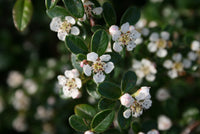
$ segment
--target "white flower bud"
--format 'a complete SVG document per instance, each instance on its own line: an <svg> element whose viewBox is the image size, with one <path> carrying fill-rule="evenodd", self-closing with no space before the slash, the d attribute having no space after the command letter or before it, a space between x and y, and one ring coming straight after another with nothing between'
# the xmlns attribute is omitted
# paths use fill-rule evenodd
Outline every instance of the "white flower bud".
<svg viewBox="0 0 200 134"><path fill-rule="evenodd" d="M158 117L158 129L161 130L166 130L170 129L171 125L172 127L172 122L171 121L167 116L163 115L162 115Z"/></svg>
<svg viewBox="0 0 200 134"><path fill-rule="evenodd" d="M115 34L119 31L119 27L115 25L112 25L109 29L109 31L111 35Z"/></svg>
<svg viewBox="0 0 200 134"><path fill-rule="evenodd" d="M133 104L134 100L132 96L127 93L124 94L124 95L120 97L120 101L123 106L128 107L129 107Z"/></svg>
<svg viewBox="0 0 200 134"><path fill-rule="evenodd" d="M88 130L89 131L85 131L84 134L94 134L92 131Z"/></svg>

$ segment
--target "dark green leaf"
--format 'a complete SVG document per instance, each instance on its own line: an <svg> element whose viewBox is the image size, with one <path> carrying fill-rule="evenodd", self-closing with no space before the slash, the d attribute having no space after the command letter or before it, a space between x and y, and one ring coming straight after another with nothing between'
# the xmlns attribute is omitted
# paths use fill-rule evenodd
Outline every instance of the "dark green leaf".
<svg viewBox="0 0 200 134"><path fill-rule="evenodd" d="M82 18L84 14L84 8L81 0L63 0L63 2L68 10L73 16L78 18Z"/></svg>
<svg viewBox="0 0 200 134"><path fill-rule="evenodd" d="M53 8L56 4L57 4L58 0L45 0L45 5L47 9Z"/></svg>
<svg viewBox="0 0 200 134"><path fill-rule="evenodd" d="M129 71L125 73L122 79L121 84L121 88L123 92L127 92L131 90L135 85L137 80L137 76L136 75L133 71Z"/></svg>
<svg viewBox="0 0 200 134"><path fill-rule="evenodd" d="M71 57L71 61L74 68L76 68L79 72L83 72L83 70L80 66L80 64L77 60L76 55L72 53Z"/></svg>
<svg viewBox="0 0 200 134"><path fill-rule="evenodd" d="M104 27L100 25L96 25L92 27L91 30L93 32L95 32L100 29L104 29Z"/></svg>
<svg viewBox="0 0 200 134"><path fill-rule="evenodd" d="M112 24L116 24L117 19L115 11L113 7L109 2L105 2L103 5L103 15L104 19L109 26L114 25Z"/></svg>
<svg viewBox="0 0 200 134"><path fill-rule="evenodd" d="M71 117L70 115L69 122L70 126L77 131L83 132L88 130L89 129L86 125L84 121L81 117L76 115L72 115Z"/></svg>
<svg viewBox="0 0 200 134"><path fill-rule="evenodd" d="M114 101L104 98L103 98L99 101L98 106L98 108L102 110L107 109L113 109L115 106L116 101Z"/></svg>
<svg viewBox="0 0 200 134"><path fill-rule="evenodd" d="M113 52L109 52L105 54L109 54L111 56L111 60L109 60L115 64L113 65L119 64L122 59L120 55L118 54L120 53Z"/></svg>
<svg viewBox="0 0 200 134"><path fill-rule="evenodd" d="M91 106L86 104L78 104L80 105L76 105L74 111L75 109L75 114L85 119L92 119L95 114L96 114L96 110Z"/></svg>
<svg viewBox="0 0 200 134"><path fill-rule="evenodd" d="M89 81L91 82L88 82L86 88L89 95L97 99L101 98L100 97L99 93L96 91L97 87L97 86L93 81Z"/></svg>
<svg viewBox="0 0 200 134"><path fill-rule="evenodd" d="M17 0L14 6L13 11L13 18L15 27L21 32L25 30L25 29L29 23L31 19L33 11L33 7L31 1L32 0Z"/></svg>
<svg viewBox="0 0 200 134"><path fill-rule="evenodd" d="M86 54L88 53L88 49L84 42L83 41L79 36L69 35L70 36L66 36L65 41L66 46L72 53L77 54L81 54L79 53Z"/></svg>
<svg viewBox="0 0 200 134"><path fill-rule="evenodd" d="M104 97L110 99L118 99L121 95L121 91L119 87L115 84L110 82L105 82L101 83L98 87L98 92Z"/></svg>
<svg viewBox="0 0 200 134"><path fill-rule="evenodd" d="M120 21L120 23L121 25L127 22L129 22L130 25L133 25L137 23L137 22L140 18L140 10L135 7L131 7L127 9L123 15Z"/></svg>
<svg viewBox="0 0 200 134"><path fill-rule="evenodd" d="M70 15L65 8L64 8L60 6L54 6L56 7L46 10L47 15L51 18L58 17L62 17Z"/></svg>
<svg viewBox="0 0 200 134"><path fill-rule="evenodd" d="M117 117L118 123L121 129L125 129L129 128L131 120L131 118L126 119L125 117L124 119L123 112L127 109L125 107L121 106L118 112L118 116Z"/></svg>
<svg viewBox="0 0 200 134"><path fill-rule="evenodd" d="M131 126L132 126L132 129L134 133L139 133L141 130L141 126L138 122L134 121L136 122L133 122Z"/></svg>
<svg viewBox="0 0 200 134"><path fill-rule="evenodd" d="M92 51L97 53L100 56L105 53L106 50L108 45L109 39L108 35L105 30L101 30L103 29L99 30L98 30L93 34L91 43L92 47L91 46Z"/></svg>
<svg viewBox="0 0 200 134"><path fill-rule="evenodd" d="M115 129L110 129L102 133L105 134L121 134L121 132L119 130Z"/></svg>
<svg viewBox="0 0 200 134"><path fill-rule="evenodd" d="M91 123L91 127L93 131L98 132L102 132L104 131L110 126L114 119L115 113L114 111L110 110L106 110L102 111L96 114Z"/></svg>
<svg viewBox="0 0 200 134"><path fill-rule="evenodd" d="M77 54L77 59L80 61L82 61L86 59L86 55L82 54Z"/></svg>

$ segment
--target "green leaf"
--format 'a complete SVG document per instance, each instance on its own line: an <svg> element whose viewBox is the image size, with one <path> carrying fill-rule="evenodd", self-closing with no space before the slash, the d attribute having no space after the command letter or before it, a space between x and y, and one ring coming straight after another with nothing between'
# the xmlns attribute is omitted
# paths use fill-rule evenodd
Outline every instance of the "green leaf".
<svg viewBox="0 0 200 134"><path fill-rule="evenodd" d="M113 109L115 107L116 101L111 100L104 98L103 98L99 101L98 105L98 108L102 110L107 109Z"/></svg>
<svg viewBox="0 0 200 134"><path fill-rule="evenodd" d="M68 10L73 16L78 18L82 18L84 14L84 8L81 0L63 0L63 2Z"/></svg>
<svg viewBox="0 0 200 134"><path fill-rule="evenodd" d="M91 81L87 83L86 87L88 94L96 99L99 99L100 97L99 93L96 91L97 87L97 85L92 81Z"/></svg>
<svg viewBox="0 0 200 134"><path fill-rule="evenodd" d="M65 41L66 46L72 53L77 54L81 54L79 53L86 54L88 53L88 49L84 42L79 36L69 35L70 36L66 36Z"/></svg>
<svg viewBox="0 0 200 134"><path fill-rule="evenodd" d="M137 76L136 75L133 71L129 71L125 73L122 79L121 84L121 88L123 92L127 92L131 90L135 85L137 80Z"/></svg>
<svg viewBox="0 0 200 134"><path fill-rule="evenodd" d="M129 128L131 120L131 118L126 119L125 117L124 119L123 112L127 109L125 107L121 106L118 112L117 119L119 125L121 129L125 129Z"/></svg>
<svg viewBox="0 0 200 134"><path fill-rule="evenodd" d="M51 18L58 17L62 17L70 15L66 9L60 6L54 6L56 7L46 10L47 15Z"/></svg>
<svg viewBox="0 0 200 134"><path fill-rule="evenodd" d="M102 29L106 29L102 26L100 25L96 25L92 27L91 30L93 32L97 32L95 31Z"/></svg>
<svg viewBox="0 0 200 134"><path fill-rule="evenodd" d="M25 29L29 23L31 19L33 11L33 7L31 1L32 0L17 0L14 6L13 10L12 14L13 12L13 18L15 27L21 32L25 30Z"/></svg>
<svg viewBox="0 0 200 134"><path fill-rule="evenodd" d="M113 52L109 52L105 54L109 54L111 56L111 60L109 60L115 64L113 65L119 64L122 60L121 55L120 57L119 53Z"/></svg>
<svg viewBox="0 0 200 134"><path fill-rule="evenodd" d="M77 59L80 61L82 61L86 59L86 55L82 54L77 54Z"/></svg>
<svg viewBox="0 0 200 134"><path fill-rule="evenodd" d="M92 119L96 113L96 111L92 106L85 104L78 104L80 105L76 105L74 111L75 109L75 114L85 119Z"/></svg>
<svg viewBox="0 0 200 134"><path fill-rule="evenodd" d="M87 131L89 129L86 125L84 121L81 117L76 115L72 115L71 117L70 115L69 122L70 126L77 131L82 132Z"/></svg>
<svg viewBox="0 0 200 134"><path fill-rule="evenodd" d="M58 0L45 0L45 5L47 9L53 8L56 4L57 4Z"/></svg>
<svg viewBox="0 0 200 134"><path fill-rule="evenodd" d="M80 64L77 60L76 55L72 53L71 58L72 66L78 70L79 72L83 72L83 70L80 66Z"/></svg>
<svg viewBox="0 0 200 134"><path fill-rule="evenodd" d="M102 133L104 134L121 134L121 132L117 129L112 129L114 128L108 130L104 132Z"/></svg>
<svg viewBox="0 0 200 134"><path fill-rule="evenodd" d="M127 9L123 15L120 21L120 23L121 25L127 22L129 22L130 25L133 25L137 23L137 22L140 18L140 10L138 8L134 7L131 7Z"/></svg>
<svg viewBox="0 0 200 134"><path fill-rule="evenodd" d="M115 84L110 82L105 82L101 83L98 87L98 92L104 97L110 99L114 99L114 100L118 99L121 95L121 91L119 87Z"/></svg>
<svg viewBox="0 0 200 134"><path fill-rule="evenodd" d="M108 45L109 39L108 35L105 30L101 30L103 29L99 30L98 30L93 34L91 42L92 47L91 48L93 52L95 52L100 56L105 53L106 50Z"/></svg>
<svg viewBox="0 0 200 134"><path fill-rule="evenodd" d="M141 126L138 122L134 121L136 122L132 122L132 126L131 124L133 132L135 133L139 133L141 130Z"/></svg>
<svg viewBox="0 0 200 134"><path fill-rule="evenodd" d="M102 111L96 114L91 123L91 127L93 131L98 132L102 132L104 131L110 126L114 119L115 113L114 111L110 110L106 110Z"/></svg>
<svg viewBox="0 0 200 134"><path fill-rule="evenodd" d="M110 26L114 24L116 24L117 19L116 14L116 13L113 7L109 2L105 2L103 5L103 16L106 23Z"/></svg>

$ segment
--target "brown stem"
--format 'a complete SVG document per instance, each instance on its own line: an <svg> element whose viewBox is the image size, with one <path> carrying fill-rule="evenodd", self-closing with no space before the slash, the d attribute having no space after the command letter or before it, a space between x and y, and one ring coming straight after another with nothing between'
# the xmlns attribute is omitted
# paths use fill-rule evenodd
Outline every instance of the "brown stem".
<svg viewBox="0 0 200 134"><path fill-rule="evenodd" d="M183 130L181 134L189 134L196 128L200 125L200 121L197 121L187 126L186 129Z"/></svg>

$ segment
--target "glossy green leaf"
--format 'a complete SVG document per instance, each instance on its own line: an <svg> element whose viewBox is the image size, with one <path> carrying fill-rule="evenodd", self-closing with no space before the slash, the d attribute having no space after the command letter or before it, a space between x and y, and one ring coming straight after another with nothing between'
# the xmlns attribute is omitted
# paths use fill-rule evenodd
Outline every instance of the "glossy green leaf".
<svg viewBox="0 0 200 134"><path fill-rule="evenodd" d="M14 6L13 11L13 18L15 27L21 32L25 30L25 29L29 23L31 19L33 11L33 8L31 0L17 0Z"/></svg>
<svg viewBox="0 0 200 134"><path fill-rule="evenodd" d="M96 25L92 27L91 30L93 32L97 32L95 31L102 29L106 29L102 26L100 25Z"/></svg>
<svg viewBox="0 0 200 134"><path fill-rule="evenodd" d="M110 110L106 110L102 111L96 114L91 123L91 127L93 131L98 132L102 132L104 131L110 126L114 119L115 113L114 111Z"/></svg>
<svg viewBox="0 0 200 134"><path fill-rule="evenodd" d="M107 109L113 109L115 106L116 101L111 100L104 98L103 98L99 101L98 106L98 108L102 110Z"/></svg>
<svg viewBox="0 0 200 134"><path fill-rule="evenodd" d="M105 53L106 50L108 45L109 39L108 35L106 31L101 29L102 30L97 30L93 35L92 37L91 44L92 45L91 48L92 51L97 53L100 56Z"/></svg>
<svg viewBox="0 0 200 134"><path fill-rule="evenodd" d="M134 89L135 83L136 85L137 78L136 74L132 71L129 71L125 73L122 79L121 84L121 88L123 92L127 92L131 90L133 87Z"/></svg>
<svg viewBox="0 0 200 134"><path fill-rule="evenodd" d="M119 87L115 84L110 82L105 82L101 83L98 87L98 92L104 97L110 99L118 99L121 95L121 91Z"/></svg>
<svg viewBox="0 0 200 134"><path fill-rule="evenodd" d="M82 54L77 54L77 59L80 61L82 61L86 59L86 55Z"/></svg>
<svg viewBox="0 0 200 134"><path fill-rule="evenodd" d="M76 115L77 115L85 119L92 119L95 114L96 114L96 110L91 106L87 104L78 104L80 105L76 105L74 110Z"/></svg>
<svg viewBox="0 0 200 134"><path fill-rule="evenodd" d="M95 83L92 81L91 81L87 83L86 88L89 95L97 99L99 99L101 97L97 91L95 90L97 90L97 86L96 83Z"/></svg>
<svg viewBox="0 0 200 134"><path fill-rule="evenodd" d="M57 4L58 0L45 0L45 5L47 9L53 8L56 4Z"/></svg>
<svg viewBox="0 0 200 134"><path fill-rule="evenodd" d="M88 53L88 49L84 42L79 36L69 35L70 36L66 36L65 41L66 46L72 53L77 54L81 54L79 53L86 54Z"/></svg>
<svg viewBox="0 0 200 134"><path fill-rule="evenodd" d="M84 8L81 0L63 0L63 2L68 10L73 16L78 18L82 18L84 14Z"/></svg>
<svg viewBox="0 0 200 134"><path fill-rule="evenodd" d="M111 56L111 60L109 60L115 64L113 65L119 64L122 60L121 55L120 57L119 53L113 52L109 52L105 54L109 54Z"/></svg>
<svg viewBox="0 0 200 134"><path fill-rule="evenodd" d="M137 23L137 22L140 18L140 10L138 8L134 7L131 7L127 9L123 15L120 21L120 23L121 25L127 22L129 22L130 25L133 25Z"/></svg>
<svg viewBox="0 0 200 134"><path fill-rule="evenodd" d="M116 24L117 19L116 14L116 13L113 7L109 2L105 2L103 5L103 16L106 23L110 26Z"/></svg>
<svg viewBox="0 0 200 134"><path fill-rule="evenodd" d="M81 117L76 115L72 115L71 117L70 115L69 122L70 126L77 131L82 132L87 131L89 129L82 118Z"/></svg>
<svg viewBox="0 0 200 134"><path fill-rule="evenodd" d="M50 9L46 10L47 15L51 18L58 17L62 17L70 15L66 9L60 6L56 6Z"/></svg>
<svg viewBox="0 0 200 134"><path fill-rule="evenodd" d="M78 59L77 58L76 55L72 53L71 58L72 66L80 72L83 72L83 70L80 66L80 62L76 60Z"/></svg>
<svg viewBox="0 0 200 134"><path fill-rule="evenodd" d="M118 112L117 119L119 125L121 129L125 129L129 128L131 120L131 118L126 119L125 117L124 119L123 112L127 109L125 107L121 106Z"/></svg>

